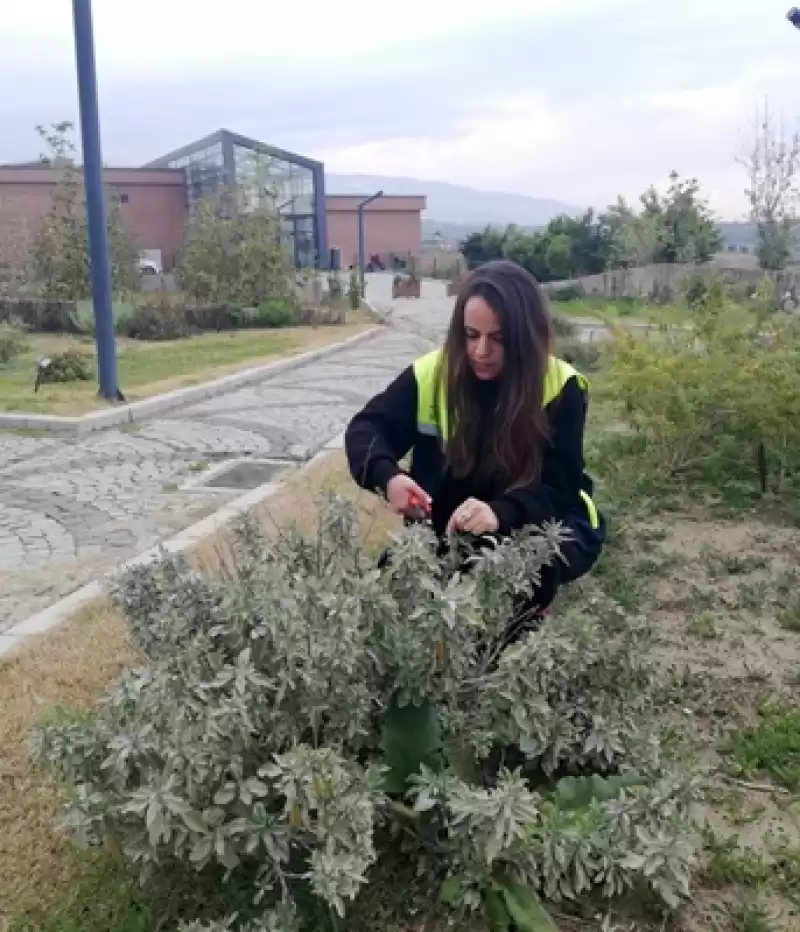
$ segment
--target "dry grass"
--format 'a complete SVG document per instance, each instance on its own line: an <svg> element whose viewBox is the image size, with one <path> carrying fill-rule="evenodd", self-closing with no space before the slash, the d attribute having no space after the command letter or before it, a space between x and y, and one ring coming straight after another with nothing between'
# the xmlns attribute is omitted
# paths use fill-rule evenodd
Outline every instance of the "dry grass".
<svg viewBox="0 0 800 932"><path fill-rule="evenodd" d="M277 358L288 357L349 338L374 325L364 314L350 314L346 325L339 326L286 328L279 330L252 330L201 334L184 339L162 342L148 342L117 338L119 384L130 402L217 378ZM63 415L80 415L102 406L104 402L97 398L95 381L46 384L35 394L33 390L36 359L74 349L94 359L95 349L92 339L52 334L27 334L24 338L28 350L0 369L0 410Z"/></svg>
<svg viewBox="0 0 800 932"><path fill-rule="evenodd" d="M91 708L123 670L140 659L128 638L124 620L109 602L102 600L59 629L32 642L28 648L0 662L0 872L0 930L11 917L47 915L49 907L67 902L79 882L94 870L103 853L77 854L64 834L55 827L59 809L57 786L46 775L31 768L27 754L27 737L34 726L58 710L77 712ZM316 462L312 467L292 476L281 490L256 511L268 534L290 523L310 532L318 516L317 502L327 491L345 495L358 503L361 530L370 545L378 549L399 521L373 496L356 490L348 475L343 454L336 453ZM224 532L202 543L189 557L196 565L212 573L231 557Z"/></svg>
<svg viewBox="0 0 800 932"><path fill-rule="evenodd" d="M787 604L797 604L800 575L800 530L745 515L734 521L721 521L699 510L630 523L591 576L577 587L584 594L599 586L627 603L628 610L644 613L654 627L656 659L661 670L657 722L671 738L675 756L701 780L704 795L694 815L705 831L691 902L668 928L683 932L796 932L800 927L800 800L761 772L742 779L723 750L727 735L760 722L759 711L767 701L797 707L800 661L800 634L781 627L777 620ZM763 911L767 925L745 923L743 918L749 908ZM640 922L628 926L623 922L618 928L650 932L661 927Z"/></svg>
<svg viewBox="0 0 800 932"><path fill-rule="evenodd" d="M99 603L47 637L39 638L33 647L0 662L0 848L0 926L5 911L25 911L39 904L50 891L56 896L71 884L68 838L54 827L59 809L57 791L50 778L31 769L27 754L27 737L34 724L61 708L79 712L91 708L126 665L136 664L138 658L128 639L123 621L108 603Z"/></svg>

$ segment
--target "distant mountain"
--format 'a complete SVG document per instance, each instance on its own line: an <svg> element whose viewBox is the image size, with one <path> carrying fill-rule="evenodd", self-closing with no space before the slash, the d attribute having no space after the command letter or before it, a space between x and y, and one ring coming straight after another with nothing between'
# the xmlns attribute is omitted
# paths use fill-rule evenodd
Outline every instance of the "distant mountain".
<svg viewBox="0 0 800 932"><path fill-rule="evenodd" d="M378 190L395 195L426 195L427 202L426 218L434 218L441 225L453 224L466 227L470 230L479 229L488 224L505 226L511 222L521 226L540 227L559 214L579 215L585 208L556 200L519 194L484 191L465 186L436 181L427 181L413 178L364 175L326 174L326 191L330 194L370 194Z"/></svg>

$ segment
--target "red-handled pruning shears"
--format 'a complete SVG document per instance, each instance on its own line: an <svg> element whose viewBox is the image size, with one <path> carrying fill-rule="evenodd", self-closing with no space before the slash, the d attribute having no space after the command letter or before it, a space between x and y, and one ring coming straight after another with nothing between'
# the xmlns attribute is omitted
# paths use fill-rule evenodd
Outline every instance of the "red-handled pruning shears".
<svg viewBox="0 0 800 932"><path fill-rule="evenodd" d="M415 521L422 521L430 517L431 511L430 501L413 491L409 493L408 502L408 514L411 519Z"/></svg>

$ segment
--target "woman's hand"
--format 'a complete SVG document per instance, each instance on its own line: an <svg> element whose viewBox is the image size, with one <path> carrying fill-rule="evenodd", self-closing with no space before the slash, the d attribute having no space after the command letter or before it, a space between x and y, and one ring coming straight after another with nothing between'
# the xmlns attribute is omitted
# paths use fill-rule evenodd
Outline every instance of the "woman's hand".
<svg viewBox="0 0 800 932"><path fill-rule="evenodd" d="M496 533L499 528L499 521L496 515L489 505L475 498L469 498L453 512L446 529L446 534L450 535L456 532L465 532L477 535Z"/></svg>
<svg viewBox="0 0 800 932"><path fill-rule="evenodd" d="M386 498L391 508L395 513L411 518L420 518L420 512L426 515L430 512L432 500L430 496L413 480L405 474L398 474L389 481L386 488Z"/></svg>

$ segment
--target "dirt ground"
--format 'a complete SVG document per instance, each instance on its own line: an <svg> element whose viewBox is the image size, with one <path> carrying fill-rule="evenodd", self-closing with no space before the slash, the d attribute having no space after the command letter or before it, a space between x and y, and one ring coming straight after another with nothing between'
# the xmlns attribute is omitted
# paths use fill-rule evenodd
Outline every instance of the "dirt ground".
<svg viewBox="0 0 800 932"><path fill-rule="evenodd" d="M673 515L630 524L616 548L585 587L599 586L629 602L629 609L643 612L653 625L660 680L656 713L671 751L702 780L702 800L695 811L702 841L693 887L693 902L666 925L618 919L617 931L668 928L677 932L798 932L800 928L800 795L774 783L767 774L741 775L723 750L727 736L760 722L759 710L771 702L796 710L800 704L800 630L785 619L796 617L800 595L800 529L767 523L754 517L724 522L700 512ZM800 733L794 735L795 754L800 748Z"/></svg>

